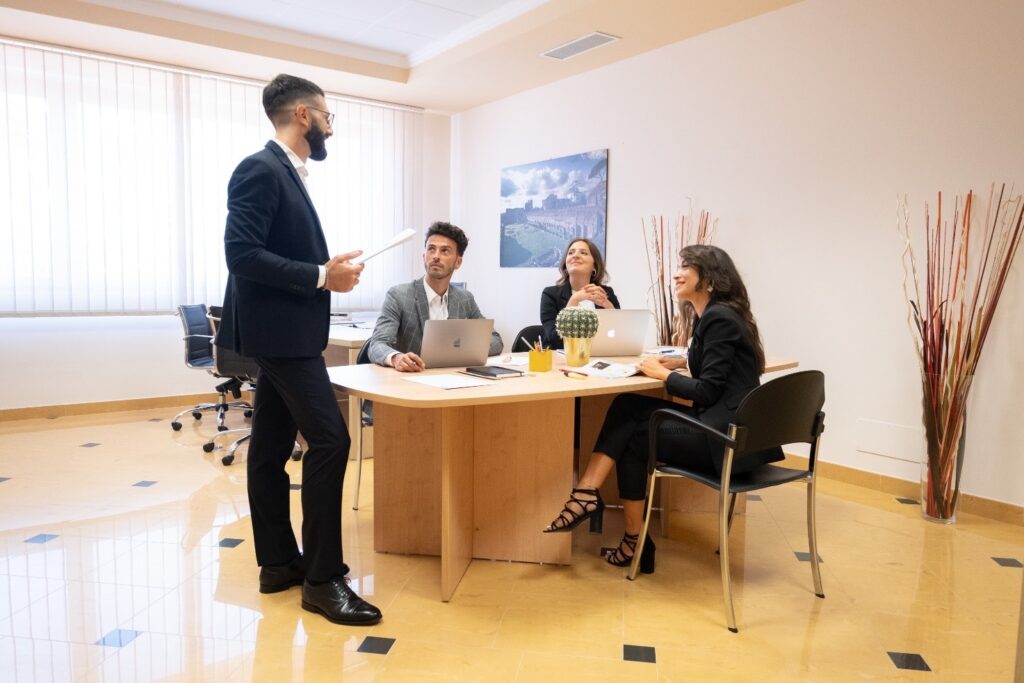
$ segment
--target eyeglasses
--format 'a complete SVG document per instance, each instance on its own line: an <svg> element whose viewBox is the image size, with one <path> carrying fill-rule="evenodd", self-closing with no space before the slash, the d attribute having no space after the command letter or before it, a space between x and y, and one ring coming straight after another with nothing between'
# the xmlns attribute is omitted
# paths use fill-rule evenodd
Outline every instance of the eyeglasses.
<svg viewBox="0 0 1024 683"><path fill-rule="evenodd" d="M317 108L306 105L308 109L314 110L324 114L326 117L328 127L332 126L333 122L335 118L335 114L325 110L321 110Z"/></svg>

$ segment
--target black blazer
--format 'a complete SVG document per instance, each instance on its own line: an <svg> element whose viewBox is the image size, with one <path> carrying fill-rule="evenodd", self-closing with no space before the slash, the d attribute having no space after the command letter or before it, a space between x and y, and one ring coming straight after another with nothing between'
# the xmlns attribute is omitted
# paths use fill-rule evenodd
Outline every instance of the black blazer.
<svg viewBox="0 0 1024 683"><path fill-rule="evenodd" d="M719 304L711 304L705 309L704 314L697 319L687 356L691 377L673 371L665 382L669 394L693 401L696 416L702 422L724 433L728 433L728 426L735 418L737 408L745 396L760 384L761 373L746 325L732 309ZM743 472L765 463L781 460L784 456L780 448L773 448L736 462L734 471ZM717 471L721 470L724 449L715 448L712 455Z"/></svg>
<svg viewBox="0 0 1024 683"><path fill-rule="evenodd" d="M280 146L271 140L264 149L244 159L234 171L228 185L228 213L225 234L225 251L229 275L223 303L224 310L216 341L218 345L254 357L313 357L321 355L327 343L329 328L330 292L316 288L319 274L318 266L329 261L329 251L316 211L299 175Z"/></svg>
<svg viewBox="0 0 1024 683"><path fill-rule="evenodd" d="M555 323L558 313L567 305L572 293L571 285L567 282L560 285L549 286L543 289L540 304L540 318L543 329L542 337L546 348L563 349L563 342L556 332ZM615 309L622 308L611 286L601 285L607 293L609 300Z"/></svg>

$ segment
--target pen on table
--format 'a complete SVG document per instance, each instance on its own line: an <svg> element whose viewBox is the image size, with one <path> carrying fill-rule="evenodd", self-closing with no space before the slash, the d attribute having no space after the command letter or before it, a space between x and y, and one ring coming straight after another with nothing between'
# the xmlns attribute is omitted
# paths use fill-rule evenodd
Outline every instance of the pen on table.
<svg viewBox="0 0 1024 683"><path fill-rule="evenodd" d="M568 377L572 378L581 377L587 377L588 374L577 370L573 370L565 368L559 368L559 370Z"/></svg>
<svg viewBox="0 0 1024 683"><path fill-rule="evenodd" d="M543 346L542 339L541 335L538 335L538 338L537 342L538 346L538 350L543 350Z"/></svg>

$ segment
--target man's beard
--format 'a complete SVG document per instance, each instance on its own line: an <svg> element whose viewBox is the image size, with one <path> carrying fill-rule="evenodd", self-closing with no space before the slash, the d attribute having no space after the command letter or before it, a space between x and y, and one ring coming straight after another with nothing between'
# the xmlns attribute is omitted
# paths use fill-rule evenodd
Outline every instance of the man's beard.
<svg viewBox="0 0 1024 683"><path fill-rule="evenodd" d="M326 140L325 132L317 125L313 125L307 131L304 137L310 148L310 158L316 161L322 161L327 157Z"/></svg>

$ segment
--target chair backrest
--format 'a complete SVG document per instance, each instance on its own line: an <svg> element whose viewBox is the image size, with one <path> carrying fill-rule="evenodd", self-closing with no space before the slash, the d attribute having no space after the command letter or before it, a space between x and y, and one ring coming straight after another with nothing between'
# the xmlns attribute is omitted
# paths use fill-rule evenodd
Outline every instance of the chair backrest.
<svg viewBox="0 0 1024 683"><path fill-rule="evenodd" d="M543 332L543 325L531 325L522 329L516 336L510 352L519 352L531 350L534 342ZM530 344L525 344L524 339Z"/></svg>
<svg viewBox="0 0 1024 683"><path fill-rule="evenodd" d="M737 446L735 457L755 453L778 446L800 443L816 444L818 438L824 429L824 414L822 410L825 401L823 373L814 369L786 375L772 380L751 391L739 405L735 418Z"/></svg>
<svg viewBox="0 0 1024 683"><path fill-rule="evenodd" d="M242 355L231 349L213 345L214 370L216 375L227 378L234 378L244 382L255 382L258 374L258 366L254 360ZM210 306L208 314L209 321L213 334L216 334L222 308L218 306Z"/></svg>
<svg viewBox="0 0 1024 683"><path fill-rule="evenodd" d="M370 362L369 355L369 346L368 341L364 341L357 355L356 364L367 364Z"/></svg>
<svg viewBox="0 0 1024 683"><path fill-rule="evenodd" d="M202 304L178 305L179 316L181 320L185 334L185 356L186 364L190 366L200 364L204 361L209 362L212 358L212 348L211 339L213 332L210 321L208 319L206 306Z"/></svg>

